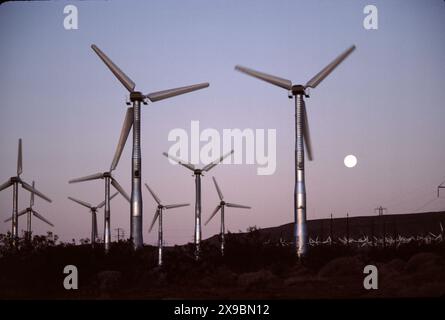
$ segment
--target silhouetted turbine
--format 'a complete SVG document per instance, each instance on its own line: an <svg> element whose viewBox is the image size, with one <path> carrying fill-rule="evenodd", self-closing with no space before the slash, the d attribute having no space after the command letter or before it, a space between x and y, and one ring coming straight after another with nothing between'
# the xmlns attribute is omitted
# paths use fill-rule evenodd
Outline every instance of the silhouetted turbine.
<svg viewBox="0 0 445 320"><path fill-rule="evenodd" d="M12 233L13 243L15 246L18 236L18 185L20 184L26 190L30 192L34 192L36 195L49 202L53 202L48 197L43 194L21 179L20 175L21 175L23 171L22 160L22 140L19 138L18 151L17 172L17 176L11 178L0 186L0 191L1 191L13 185L13 210L11 219L12 221Z"/></svg>
<svg viewBox="0 0 445 320"><path fill-rule="evenodd" d="M92 247L94 247L98 236L97 217L97 210L104 206L106 202L105 200L96 206L94 206L87 202L73 198L74 197L69 197L67 198L89 209L92 215L91 241ZM109 198L110 200L114 198L118 193L119 192L116 192Z"/></svg>
<svg viewBox="0 0 445 320"><path fill-rule="evenodd" d="M119 142L123 148L130 129L133 127L132 173L131 211L131 219L130 223L131 227L130 233L130 237L136 249L143 247L142 218L143 213L142 202L141 177L142 176L141 159L141 145L140 128L141 116L140 107L141 103L145 104L149 101L154 102L208 87L209 83L204 83L145 94L135 90L135 83L100 50L94 43L91 47L110 70L122 84L130 93L130 100L133 105L129 114L128 110L124 127L126 131L125 138Z"/></svg>
<svg viewBox="0 0 445 320"><path fill-rule="evenodd" d="M46 223L51 226L54 227L54 225L33 209L34 203L34 191L31 191L30 199L30 203L29 207L25 209L18 213L18 217L24 215L26 212L27 216L27 230L26 237L29 242L31 242L32 238L32 228L31 223L32 215ZM12 216L4 221L5 222L12 221ZM32 184L32 188L35 189L35 183L33 180Z"/></svg>
<svg viewBox="0 0 445 320"><path fill-rule="evenodd" d="M295 152L295 177L294 200L294 218L295 222L294 235L296 251L298 256L300 257L306 254L308 241L307 231L305 178L304 171L304 148L303 144L305 144L309 160L313 159L309 133L309 129L304 97L310 97L307 88L316 88L320 82L328 76L356 47L352 46L340 55L329 64L304 85L293 85L290 80L285 79L237 65L234 69L287 90L289 99L295 98L295 129L296 133Z"/></svg>
<svg viewBox="0 0 445 320"><path fill-rule="evenodd" d="M200 255L200 245L202 233L201 226L201 176L203 176L203 173L209 171L225 159L229 155L233 154L233 149L230 152L209 163L201 169L196 168L193 164L184 161L175 157L164 152L163 155L190 170L193 171L193 175L195 178L195 230L194 234L195 250L195 259L198 260Z"/></svg>
<svg viewBox="0 0 445 320"><path fill-rule="evenodd" d="M146 182L145 185L148 190L156 202L157 206L154 217L150 226L149 231L150 233L157 219L158 221L158 266L162 266L163 262L163 218L164 210L182 207L191 205L189 204L181 204L163 205L160 199L150 188Z"/></svg>
<svg viewBox="0 0 445 320"><path fill-rule="evenodd" d="M237 208L250 209L251 207L249 206L241 205L233 203L225 202L224 199L222 192L218 185L216 180L215 177L212 177L213 181L219 197L220 201L219 205L218 205L205 223L206 226L210 221L218 212L219 211L221 211L221 217L220 234L221 254L224 255L225 243L225 206L230 207Z"/></svg>

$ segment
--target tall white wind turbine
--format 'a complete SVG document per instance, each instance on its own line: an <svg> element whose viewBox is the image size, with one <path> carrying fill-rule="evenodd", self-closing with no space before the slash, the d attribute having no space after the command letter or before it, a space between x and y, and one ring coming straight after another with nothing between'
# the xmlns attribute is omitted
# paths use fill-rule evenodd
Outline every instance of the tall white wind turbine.
<svg viewBox="0 0 445 320"><path fill-rule="evenodd" d="M308 239L306 221L306 196L304 166L304 143L305 145L309 161L313 159L310 139L308 122L304 98L309 96L308 88L316 88L320 82L324 80L341 62L355 50L355 46L353 45L335 59L311 79L304 85L293 85L290 80L285 79L237 65L235 69L246 74L287 90L289 99L295 98L295 176L294 199L294 219L295 223L294 234L294 239L296 250L298 257L304 256L307 251Z"/></svg>
<svg viewBox="0 0 445 320"><path fill-rule="evenodd" d="M132 104L130 116L126 118L124 125L126 132L123 136L128 136L129 130L133 128L132 168L131 214L130 229L130 238L133 242L135 249L143 247L143 239L142 226L143 220L141 179L142 175L141 154L141 139L140 135L141 119L141 112L140 108L142 102L145 106L149 101L154 102L208 87L209 83L203 83L156 92L145 94L135 90L135 83L118 67L114 64L112 60L95 45L90 46L115 76L130 93L130 100ZM125 139L122 143L122 149L125 144Z"/></svg>
<svg viewBox="0 0 445 320"><path fill-rule="evenodd" d="M194 232L195 254L195 259L199 261L200 255L200 244L202 235L201 222L201 178L205 172L209 171L217 165L234 152L232 149L231 151L222 156L206 165L201 169L196 168L193 164L184 161L175 157L164 152L163 155L190 170L193 171L193 175L195 178L195 228Z"/></svg>

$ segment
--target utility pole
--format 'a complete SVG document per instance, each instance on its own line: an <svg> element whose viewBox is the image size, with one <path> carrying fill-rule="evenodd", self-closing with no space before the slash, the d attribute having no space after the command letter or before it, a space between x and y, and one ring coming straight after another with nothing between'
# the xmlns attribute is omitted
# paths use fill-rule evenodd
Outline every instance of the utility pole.
<svg viewBox="0 0 445 320"><path fill-rule="evenodd" d="M117 240L118 243L120 240L125 238L125 233L124 229L120 228L116 228L113 230L115 230L117 234L115 236Z"/></svg>
<svg viewBox="0 0 445 320"><path fill-rule="evenodd" d="M331 212L330 219L330 243L332 246L333 240L333 216Z"/></svg>
<svg viewBox="0 0 445 320"><path fill-rule="evenodd" d="M386 247L386 227L385 222L383 216L384 210L386 214L387 212L387 208L383 208L381 205L373 210L377 211L381 221L380 222L383 232L383 247Z"/></svg>
<svg viewBox="0 0 445 320"><path fill-rule="evenodd" d="M349 226L349 215L347 212L346 219L346 230L347 236L346 234L347 238L347 246L349 246L350 237Z"/></svg>
<svg viewBox="0 0 445 320"><path fill-rule="evenodd" d="M387 212L387 208L384 208L381 206L378 207L373 210L378 211L378 215L381 216L382 216L384 211L385 211L386 214Z"/></svg>

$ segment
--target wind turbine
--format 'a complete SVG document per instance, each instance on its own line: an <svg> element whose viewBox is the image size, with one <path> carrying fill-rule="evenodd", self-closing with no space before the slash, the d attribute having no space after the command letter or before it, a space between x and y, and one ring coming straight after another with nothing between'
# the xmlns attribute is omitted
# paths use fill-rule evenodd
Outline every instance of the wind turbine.
<svg viewBox="0 0 445 320"><path fill-rule="evenodd" d="M304 85L295 85L289 80L253 70L242 66L236 66L235 69L239 71L285 89L288 90L288 97L295 100L295 133L296 137L295 144L295 176L294 199L294 217L295 223L294 232L295 244L298 257L304 256L307 252L308 237L307 233L306 212L306 196L304 166L304 145L305 143L309 161L313 159L309 131L307 115L304 98L309 96L308 88L316 88L320 82L324 80L356 47L352 46L341 54L311 79Z"/></svg>
<svg viewBox="0 0 445 320"><path fill-rule="evenodd" d="M18 216L23 216L21 215L27 214L27 230L26 237L29 242L31 242L32 238L32 230L31 223L32 215L46 223L51 226L54 227L54 225L33 209L34 201L34 191L32 191L31 190L30 203L29 207L25 209L18 213ZM3 222L7 222L10 221L14 218L10 217ZM33 180L32 185L33 190L35 189L35 183Z"/></svg>
<svg viewBox="0 0 445 320"><path fill-rule="evenodd" d="M125 121L122 133L109 171L96 173L91 175L75 179L70 180L69 183L75 183L99 179L104 179L105 186L104 215L104 243L105 251L109 251L111 240L111 234L110 211L110 184L131 204L130 198L122 187L118 182L112 175L112 171L116 169L118 163L123 149L123 144L121 148L121 142L126 140L128 133L125 128L126 128ZM130 108L127 109L126 119L132 116Z"/></svg>
<svg viewBox="0 0 445 320"><path fill-rule="evenodd" d="M0 191L1 191L13 185L13 211L11 219L12 221L12 235L14 246L18 235L18 185L21 184L22 188L32 193L33 192L38 196L47 201L52 202L48 197L43 194L21 179L20 175L21 175L23 171L22 160L22 140L19 138L18 151L17 172L17 176L11 178L0 186Z"/></svg>
<svg viewBox="0 0 445 320"><path fill-rule="evenodd" d="M101 203L96 206L91 205L90 203L79 200L72 197L67 198L89 209L92 215L91 241L92 247L94 247L98 236L97 215L97 210L104 206L106 202L106 200L102 201ZM118 193L119 192L115 192L109 199L110 200L114 198Z"/></svg>
<svg viewBox="0 0 445 320"><path fill-rule="evenodd" d="M224 199L222 192L218 185L216 180L215 177L212 177L213 181L219 197L220 201L219 205L218 205L205 223L206 226L210 221L218 212L219 211L221 211L221 223L220 228L221 254L224 255L225 241L225 206L230 207L237 208L250 209L251 207L249 206L241 205L233 203L225 202Z"/></svg>
<svg viewBox="0 0 445 320"><path fill-rule="evenodd" d="M154 217L150 226L149 231L150 233L157 219L158 221L158 266L162 266L163 262L162 256L163 248L163 218L164 210L182 207L191 205L189 204L181 204L163 205L160 199L150 188L146 182L145 185L148 190L158 205L157 206Z"/></svg>
<svg viewBox="0 0 445 320"><path fill-rule="evenodd" d="M210 163L206 165L201 169L196 168L193 164L184 161L169 154L164 151L163 155L190 170L193 171L193 175L195 178L195 228L194 232L195 252L195 259L199 261L200 251L200 245L202 233L201 226L201 176L203 176L203 173L209 171L222 161L229 155L233 154L233 149L231 151Z"/></svg>
<svg viewBox="0 0 445 320"><path fill-rule="evenodd" d="M143 210L142 212L141 167L141 139L140 135L141 117L141 112L140 108L142 102L145 106L149 101L154 102L179 95L208 87L209 83L204 83L145 94L135 90L135 83L100 50L94 43L91 47L99 57L106 65L115 76L130 93L130 101L133 106L127 110L127 115L125 119L124 126L121 138L126 138L122 141L121 139L118 149L123 149L126 139L131 128L133 127L132 169L131 215L131 224L130 237L133 242L136 249L143 247L142 218Z"/></svg>

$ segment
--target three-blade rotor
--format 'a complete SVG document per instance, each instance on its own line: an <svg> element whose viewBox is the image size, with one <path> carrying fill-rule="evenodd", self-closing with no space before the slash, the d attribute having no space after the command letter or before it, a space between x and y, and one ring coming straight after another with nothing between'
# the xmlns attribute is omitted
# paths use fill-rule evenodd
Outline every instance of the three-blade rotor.
<svg viewBox="0 0 445 320"><path fill-rule="evenodd" d="M223 160L235 152L232 149L231 151L225 154L206 165L201 169L197 169L194 165L186 161L180 159L165 152L163 152L163 155L168 158L192 171L198 170L207 172L223 161Z"/></svg>
<svg viewBox="0 0 445 320"><path fill-rule="evenodd" d="M158 205L156 211L149 229L149 232L151 232L153 228L155 223L159 217L160 213L161 215L161 210L166 209L170 209L188 206L191 205L187 203L182 204L178 204L164 205L162 204L160 199L156 194L149 186L146 182L145 185L149 192L152 196L155 201Z"/></svg>
<svg viewBox="0 0 445 320"><path fill-rule="evenodd" d="M92 174L87 176L70 180L69 183L76 183L93 180L102 179L106 177L108 173L104 173L100 172L98 173ZM123 188L122 187L117 181L116 179L109 174L108 176L110 180L111 185L129 202L130 202L130 198Z"/></svg>
<svg viewBox="0 0 445 320"><path fill-rule="evenodd" d="M225 206L235 208L251 209L251 207L249 206L226 202L224 201L224 197L215 177L212 177L214 184L218 194L220 200L220 204L218 205L217 206L207 220L206 219L205 225L207 225L218 212L220 210Z"/></svg>
<svg viewBox="0 0 445 320"><path fill-rule="evenodd" d="M298 85L293 85L290 80L286 79L248 68L239 65L235 66L236 70L251 76L267 82L287 90L291 91L292 95L301 94L305 94L305 88L316 88L333 70L355 50L355 44L342 53L312 78L304 86ZM303 135L308 157L309 161L313 159L307 114L304 99L302 105L303 113Z"/></svg>
<svg viewBox="0 0 445 320"><path fill-rule="evenodd" d="M135 85L134 81L129 78L110 58L95 45L93 44L91 47L99 57L106 65L115 76L130 93L135 92ZM154 102L169 98L187 93L205 88L209 86L209 83L202 83L193 85L181 87L145 94L144 98Z"/></svg>

